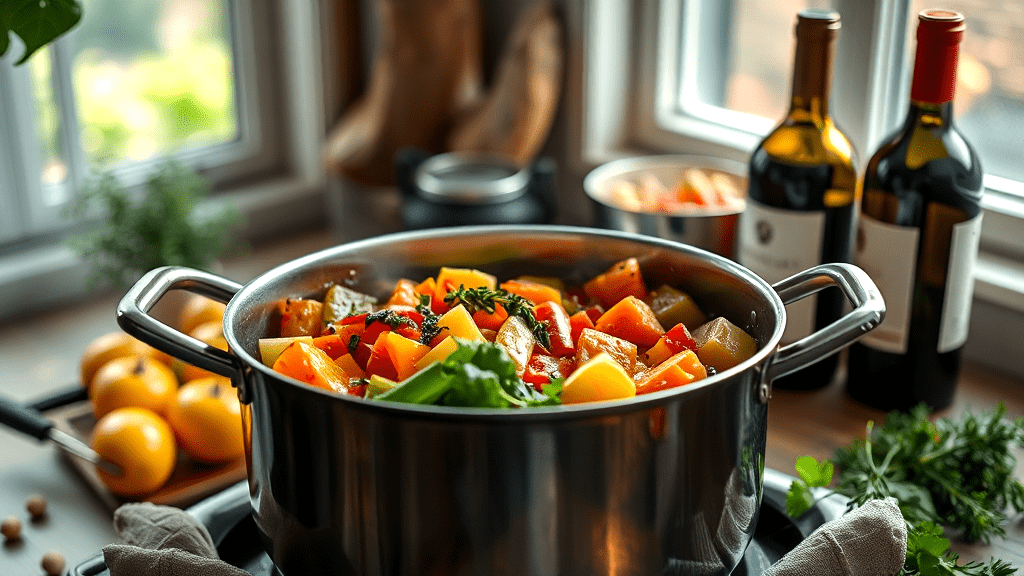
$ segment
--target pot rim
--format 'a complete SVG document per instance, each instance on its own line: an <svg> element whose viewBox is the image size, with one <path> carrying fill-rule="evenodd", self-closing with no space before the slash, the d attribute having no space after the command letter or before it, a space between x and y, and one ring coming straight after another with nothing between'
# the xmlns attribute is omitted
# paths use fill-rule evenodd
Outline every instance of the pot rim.
<svg viewBox="0 0 1024 576"><path fill-rule="evenodd" d="M305 255L275 267L261 274L243 286L227 303L224 315L224 336L232 353L241 359L244 367L258 371L268 379L280 381L311 394L318 394L333 401L349 403L355 408L395 415L415 415L449 419L511 423L528 421L603 416L656 407L677 396L700 393L708 388L725 383L746 370L755 370L777 351L785 327L786 313L782 299L768 283L746 268L733 261L696 247L668 240L626 232L585 227L553 225L474 225L391 233L338 245ZM612 238L693 255L712 262L718 268L745 281L767 300L779 319L773 333L752 357L734 367L692 384L624 399L579 404L519 409L470 408L369 401L316 388L274 371L245 350L231 328L250 298L272 280L348 253L356 253L366 248L400 242L428 240L443 237L476 236L492 234L528 235L533 234Z"/></svg>
<svg viewBox="0 0 1024 576"><path fill-rule="evenodd" d="M583 188L588 197L606 208L626 214L641 216L676 218L714 218L740 214L743 210L742 205L736 209L716 210L679 210L671 212L629 210L608 201L599 191L601 185L625 173L666 166L693 167L705 167L746 179L745 165L741 162L721 157L686 154L663 154L655 155L625 157L612 160L594 168L584 177Z"/></svg>

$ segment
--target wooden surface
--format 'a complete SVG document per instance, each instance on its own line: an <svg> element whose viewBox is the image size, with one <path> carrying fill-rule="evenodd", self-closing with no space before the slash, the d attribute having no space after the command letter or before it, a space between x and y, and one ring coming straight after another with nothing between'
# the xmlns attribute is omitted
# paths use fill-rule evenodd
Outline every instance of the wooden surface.
<svg viewBox="0 0 1024 576"><path fill-rule="evenodd" d="M805 454L820 459L831 458L835 449L845 445L855 438L864 438L867 421L883 422L887 413L869 408L852 400L846 395L840 372L838 381L821 390L805 392L775 390L769 404L769 420L765 466L792 475L796 458ZM993 408L1001 402L1007 406L1007 417L1024 416L1024 381L974 365L967 365L961 375L954 404L945 410L935 413L934 417L956 417L967 410L977 413ZM989 545L978 544L970 545L953 540L953 546L963 560L987 561L992 557L1005 559L1024 571L1024 515L1012 516L1007 526L1007 538L994 541ZM1017 477L1024 478L1024 450L1014 450L1018 462Z"/></svg>

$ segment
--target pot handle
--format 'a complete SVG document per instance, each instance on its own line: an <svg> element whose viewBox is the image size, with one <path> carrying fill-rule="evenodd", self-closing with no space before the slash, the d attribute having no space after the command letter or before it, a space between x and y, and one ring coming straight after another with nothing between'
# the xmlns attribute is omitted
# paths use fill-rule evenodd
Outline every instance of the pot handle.
<svg viewBox="0 0 1024 576"><path fill-rule="evenodd" d="M171 289L182 289L226 303L241 289L241 285L225 278L191 268L168 266L155 269L144 275L124 296L117 307L117 321L122 330L140 340L174 357L223 376L232 377L240 372L242 366L236 356L191 337L159 321L147 313Z"/></svg>
<svg viewBox="0 0 1024 576"><path fill-rule="evenodd" d="M773 285L784 304L789 304L831 286L838 286L854 306L853 310L827 326L795 342L781 347L768 367L764 381L769 386L773 380L796 371L814 362L837 352L879 325L885 316L885 305L881 294L872 280L863 270L854 265L843 263L826 263L796 274Z"/></svg>

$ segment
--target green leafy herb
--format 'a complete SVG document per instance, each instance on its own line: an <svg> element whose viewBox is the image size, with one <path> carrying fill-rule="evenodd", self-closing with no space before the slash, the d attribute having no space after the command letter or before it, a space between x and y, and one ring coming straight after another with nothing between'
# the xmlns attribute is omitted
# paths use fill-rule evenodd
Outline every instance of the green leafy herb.
<svg viewBox="0 0 1024 576"><path fill-rule="evenodd" d="M361 336L357 334L353 334L350 338L348 344L347 342L347 347L350 353L356 351L361 340Z"/></svg>
<svg viewBox="0 0 1024 576"><path fill-rule="evenodd" d="M786 505L786 513L792 517L798 517L814 506L815 501L813 488L826 487L831 483L834 470L833 463L829 461L819 462L811 456L802 456L797 459L795 468L799 477L793 481L787 494Z"/></svg>
<svg viewBox="0 0 1024 576"><path fill-rule="evenodd" d="M560 403L558 395L560 385L545 387L544 392L538 392L531 386L520 379L516 373L514 363L502 347L489 342L474 342L458 339L458 348L442 362L437 362L423 369L393 389L377 396L373 399L410 403L468 407L499 408L556 405Z"/></svg>
<svg viewBox="0 0 1024 576"><path fill-rule="evenodd" d="M427 345L442 331L448 327L438 326L440 315L435 314L430 307L431 299L430 295L419 295L420 304L415 308L424 318L420 326L421 335L420 339L420 343Z"/></svg>
<svg viewBox="0 0 1024 576"><path fill-rule="evenodd" d="M5 55L10 46L10 33L20 37L25 47L24 53L16 64L20 65L27 61L35 52L70 30L81 21L82 8L80 0L48 0L44 2L37 0L4 0L0 5L0 56Z"/></svg>
<svg viewBox="0 0 1024 576"><path fill-rule="evenodd" d="M1012 421L1005 418L1005 406L1001 404L980 417L968 412L958 420L940 419L933 424L928 419L928 408L922 405L908 413L894 412L889 415L884 426L876 430L870 421L864 439L854 441L834 453L835 466L840 470L835 491L848 497L852 509L870 500L895 497L908 527L908 548L906 562L900 576L1006 576L1017 571L1008 563L998 560L957 565L958 558L943 535L942 524L958 530L966 542L989 541L991 536L1005 536L1006 508L1024 511L1024 485L1013 477L1016 462L1010 450L1012 446L1024 446L1024 417ZM811 487L828 485L831 472L813 459L800 458L797 463L798 480L793 481L787 496L787 513L797 517L813 505Z"/></svg>
<svg viewBox="0 0 1024 576"><path fill-rule="evenodd" d="M398 328L403 325L408 325L415 328L416 324L414 320L400 314L392 309L383 309L366 315L365 322L365 326L369 326L376 321L387 325L393 330Z"/></svg>
<svg viewBox="0 0 1024 576"><path fill-rule="evenodd" d="M68 214L75 217L84 216L95 204L104 210L108 222L92 232L72 238L72 248L95 264L90 282L104 279L116 286L127 286L152 269L167 265L177 265L206 270L215 260L236 247L231 241L230 232L241 223L239 214L232 210L224 210L208 217L201 217L197 207L209 188L206 180L192 170L169 160L148 180L143 196L137 200L109 172L89 182L84 193L69 207Z"/></svg>
<svg viewBox="0 0 1024 576"><path fill-rule="evenodd" d="M533 305L530 301L523 297L500 288L494 290L484 287L467 289L461 284L458 289L447 293L443 300L449 304L460 302L472 313L481 310L491 313L495 312L497 304L501 304L510 316L516 316L522 319L533 334L538 343L546 348L550 348L550 340L546 323L537 320L533 312Z"/></svg>

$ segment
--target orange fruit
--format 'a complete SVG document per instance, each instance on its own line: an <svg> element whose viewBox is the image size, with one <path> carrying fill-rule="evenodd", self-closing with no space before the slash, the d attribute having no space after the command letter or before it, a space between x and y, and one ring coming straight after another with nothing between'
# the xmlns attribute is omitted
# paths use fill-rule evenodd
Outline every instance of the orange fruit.
<svg viewBox="0 0 1024 576"><path fill-rule="evenodd" d="M89 391L94 413L97 419L118 408L127 407L139 407L146 408L162 415L166 413L177 392L178 382L172 370L162 363L148 356L126 356L111 360L97 371Z"/></svg>
<svg viewBox="0 0 1024 576"><path fill-rule="evenodd" d="M80 369L81 385L89 387L95 374L104 364L116 358L127 356L147 355L158 359L170 366L171 360L169 356L123 332L111 332L98 337L89 343L80 358Z"/></svg>
<svg viewBox="0 0 1024 576"><path fill-rule="evenodd" d="M221 321L216 320L202 323L194 327L188 334L190 336L222 350L228 350L228 346L223 334ZM215 374L209 371L187 363L182 361L177 361L175 365L180 377L181 382L188 382L195 379L204 377L215 376Z"/></svg>
<svg viewBox="0 0 1024 576"><path fill-rule="evenodd" d="M129 407L114 410L99 419L92 431L90 442L92 448L100 457L117 465L123 472L118 476L97 468L98 476L113 492L126 497L144 497L154 492L165 484L172 474L175 465L177 452L173 431L170 426L161 416L145 408Z"/></svg>
<svg viewBox="0 0 1024 576"><path fill-rule="evenodd" d="M183 385L178 391L177 396L168 413L168 420L183 451L196 460L207 462L225 462L240 458L243 453L243 441L240 404L237 395L228 378L221 376L211 376L193 380Z"/></svg>
<svg viewBox="0 0 1024 576"><path fill-rule="evenodd" d="M179 331L188 334L201 324L214 321L221 323L226 305L198 294L191 294L183 305L179 315Z"/></svg>

